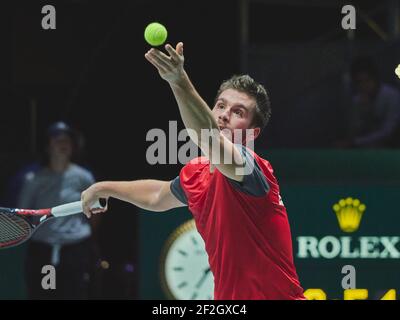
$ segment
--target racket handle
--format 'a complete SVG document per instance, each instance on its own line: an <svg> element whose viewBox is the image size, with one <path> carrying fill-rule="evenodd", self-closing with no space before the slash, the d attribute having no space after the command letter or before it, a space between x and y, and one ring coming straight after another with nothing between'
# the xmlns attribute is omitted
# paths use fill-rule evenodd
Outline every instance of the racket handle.
<svg viewBox="0 0 400 320"><path fill-rule="evenodd" d="M52 208L51 210L51 214L56 217L68 216L71 215L81 213L83 212L82 203L81 201L75 201L77 202L73 202L62 205L57 206ZM93 205L92 205L91 209L100 209L105 207L106 203L105 199L100 199Z"/></svg>

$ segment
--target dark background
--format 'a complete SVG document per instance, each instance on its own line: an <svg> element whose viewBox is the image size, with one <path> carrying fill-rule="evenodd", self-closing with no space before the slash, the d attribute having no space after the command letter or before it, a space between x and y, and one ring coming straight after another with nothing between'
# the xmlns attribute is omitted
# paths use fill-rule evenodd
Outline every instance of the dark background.
<svg viewBox="0 0 400 320"><path fill-rule="evenodd" d="M153 128L168 129L168 120L178 120L179 130L183 128L175 101L168 85L145 59L144 54L149 48L143 38L144 29L149 22L158 21L166 26L169 33L168 42L174 45L179 41L184 41L186 70L202 97L211 105L221 81L237 73L249 73L265 85L271 91L273 111L271 123L257 142L257 148L331 148L332 143L340 133L342 111L341 101L348 67L352 56L361 53L370 53L377 61L383 79L399 87L399 83L394 74L400 51L398 37L392 34L391 1L254 1L180 1L176 0L162 1L104 1L72 0L43 2L35 1L8 1L1 4L2 17L0 28L2 39L0 66L0 146L0 195L4 195L4 206L8 205L6 196L9 180L23 165L37 158L43 148L43 136L48 124L58 120L65 120L80 131L85 139L85 150L79 162L94 172L98 180L127 180L143 178L171 179L178 174L180 165L151 165L146 162L145 151L150 144L146 139L146 133ZM124 272L127 265L138 266L137 209L121 202L111 201L112 212L103 217L100 242L104 257L111 265L105 277L104 298L137 298L137 272ZM341 9L343 4L352 4L364 12L387 33L388 39L383 39L362 19L358 20L354 40L349 40L348 35L341 27ZM41 7L46 4L55 5L57 12L57 30L43 30L41 26Z"/></svg>

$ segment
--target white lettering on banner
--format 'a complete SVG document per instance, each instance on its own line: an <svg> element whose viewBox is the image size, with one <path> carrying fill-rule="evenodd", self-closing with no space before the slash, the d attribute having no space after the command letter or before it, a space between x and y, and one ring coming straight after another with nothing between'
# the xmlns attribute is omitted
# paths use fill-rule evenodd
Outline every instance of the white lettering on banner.
<svg viewBox="0 0 400 320"><path fill-rule="evenodd" d="M340 252L341 250L341 246L340 241L336 238L332 236L326 236L320 240L318 245L318 249L322 257L328 259L332 259L336 257ZM330 247L331 249L328 248Z"/></svg>
<svg viewBox="0 0 400 320"><path fill-rule="evenodd" d="M349 236L344 237L326 236L320 239L312 236L301 236L297 237L298 246L297 258L322 258L326 259L341 258L381 259L400 259L400 252L396 245L400 242L400 237L396 236L386 236L382 237L372 236L364 236L356 238L348 237Z"/></svg>
<svg viewBox="0 0 400 320"><path fill-rule="evenodd" d="M354 251L351 251L351 237L342 237L341 239L342 249L340 257L343 258L357 258L359 255L360 254L359 249L355 248Z"/></svg>

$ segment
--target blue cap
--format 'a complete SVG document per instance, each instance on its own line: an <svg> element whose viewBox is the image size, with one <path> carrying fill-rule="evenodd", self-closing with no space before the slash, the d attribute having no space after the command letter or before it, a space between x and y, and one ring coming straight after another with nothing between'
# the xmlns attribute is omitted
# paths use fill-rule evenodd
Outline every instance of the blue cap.
<svg viewBox="0 0 400 320"><path fill-rule="evenodd" d="M49 127L47 132L49 137L53 137L57 136L61 134L66 134L73 138L73 132L70 126L69 126L64 122L60 121L53 124Z"/></svg>

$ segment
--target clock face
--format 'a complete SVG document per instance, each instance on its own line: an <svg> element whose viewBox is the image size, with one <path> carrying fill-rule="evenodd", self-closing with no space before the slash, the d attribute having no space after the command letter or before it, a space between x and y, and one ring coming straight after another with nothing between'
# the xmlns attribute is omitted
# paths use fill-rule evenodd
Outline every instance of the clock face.
<svg viewBox="0 0 400 320"><path fill-rule="evenodd" d="M214 279L209 267L208 256L205 250L205 245L203 240L197 230L194 221L190 221L181 226L177 230L172 236L172 240L166 250L162 275L168 292L174 299L183 300L209 300L213 299Z"/></svg>

